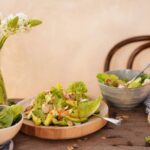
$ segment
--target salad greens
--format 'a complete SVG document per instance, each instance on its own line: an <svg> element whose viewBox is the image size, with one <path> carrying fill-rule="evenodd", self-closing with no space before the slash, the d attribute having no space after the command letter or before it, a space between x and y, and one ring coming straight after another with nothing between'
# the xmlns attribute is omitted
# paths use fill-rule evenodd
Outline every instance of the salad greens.
<svg viewBox="0 0 150 150"><path fill-rule="evenodd" d="M78 100L80 100L81 97L84 98L88 97L86 95L87 91L88 91L86 86L83 82L79 81L80 82L76 82L72 84L70 84L67 90L67 92L73 93L75 95L75 99Z"/></svg>
<svg viewBox="0 0 150 150"><path fill-rule="evenodd" d="M18 105L11 105L13 106L8 106L1 110L0 113L0 129L9 127L10 126L15 122L16 122L16 121L23 110L23 107Z"/></svg>
<svg viewBox="0 0 150 150"><path fill-rule="evenodd" d="M126 83L128 83L128 79L122 79L118 77L118 76L114 74L100 73L101 74L97 74L98 81L103 84L113 87L123 88L127 87L128 88L135 88L140 87L142 86L150 83L150 75L146 74L143 74L140 76L135 80L128 84Z"/></svg>
<svg viewBox="0 0 150 150"><path fill-rule="evenodd" d="M99 97L95 100L93 101L83 101L79 102L78 107L77 106L71 114L69 115L73 117L85 118L89 117L93 114L95 113L95 112L99 107L101 100Z"/></svg>
<svg viewBox="0 0 150 150"><path fill-rule="evenodd" d="M146 144L146 146L150 146L150 136L146 136L144 139Z"/></svg>
<svg viewBox="0 0 150 150"><path fill-rule="evenodd" d="M48 126L52 125L59 126L71 126L82 123L88 121L89 117L90 117L95 113L96 113L101 103L102 99L103 98L99 97L95 100L90 100L90 99L87 95L87 91L88 91L86 86L82 81L78 81L69 85L67 89L65 89L59 84L51 88L49 92L43 92L38 95L34 100L33 105L30 106L26 108L25 113L26 118L31 120L33 121L35 125L41 125Z"/></svg>

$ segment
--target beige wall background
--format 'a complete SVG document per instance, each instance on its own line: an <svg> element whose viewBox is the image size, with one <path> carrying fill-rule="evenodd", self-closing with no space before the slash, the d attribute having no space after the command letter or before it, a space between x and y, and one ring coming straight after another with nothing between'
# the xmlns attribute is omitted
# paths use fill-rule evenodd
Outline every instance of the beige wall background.
<svg viewBox="0 0 150 150"><path fill-rule="evenodd" d="M0 12L4 15L8 15L11 13L23 12L33 18L40 18L44 23L40 26L33 29L30 33L17 35L9 38L6 43L1 53L1 66L3 75L5 80L8 97L28 97L36 95L39 91L48 89L53 85L60 82L65 86L70 82L77 80L82 80L86 82L89 88L89 94L95 97L99 95L100 93L97 81L95 77L98 72L103 71L104 60L108 52L112 46L121 40L132 36L148 34L150 33L150 0L79 0L4 0L0 0ZM122 51L119 51L113 59L112 68L124 68L125 66L126 60L133 47L129 46ZM146 51L136 58L134 69L139 69L150 60L150 51Z"/></svg>

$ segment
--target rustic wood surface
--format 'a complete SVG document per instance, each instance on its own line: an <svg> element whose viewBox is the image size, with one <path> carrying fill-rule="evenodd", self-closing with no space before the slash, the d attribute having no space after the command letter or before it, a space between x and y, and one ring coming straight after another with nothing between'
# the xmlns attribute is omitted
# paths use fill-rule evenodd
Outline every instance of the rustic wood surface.
<svg viewBox="0 0 150 150"><path fill-rule="evenodd" d="M145 147L144 137L150 135L150 126L147 122L147 116L145 113L145 109L143 105L140 106L136 108L135 108L131 111L121 111L115 108L111 108L110 113L112 117L120 117L120 116L124 118L124 121L121 126L115 126L111 124L107 124L102 130L97 131L97 132L82 138L71 140L60 140L56 141L50 140L44 140L33 137L20 133L14 138L15 148L15 150L67 150L71 150L75 149L80 150L146 150L150 149L150 147Z"/></svg>

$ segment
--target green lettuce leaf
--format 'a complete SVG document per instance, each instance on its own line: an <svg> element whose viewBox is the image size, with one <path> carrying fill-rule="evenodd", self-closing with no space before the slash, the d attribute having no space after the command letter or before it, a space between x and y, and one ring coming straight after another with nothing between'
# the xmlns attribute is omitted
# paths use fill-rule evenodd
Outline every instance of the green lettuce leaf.
<svg viewBox="0 0 150 150"><path fill-rule="evenodd" d="M145 79L150 79L150 74L143 73L140 77L142 78L142 81L140 82L144 82Z"/></svg>
<svg viewBox="0 0 150 150"><path fill-rule="evenodd" d="M9 106L11 107L9 108L11 112L13 115L13 120L16 120L19 114L21 114L23 111L23 107L19 105L11 105L13 106Z"/></svg>
<svg viewBox="0 0 150 150"><path fill-rule="evenodd" d="M57 84L56 86L51 88L50 92L52 95L52 97L57 98L63 98L63 89L61 84Z"/></svg>
<svg viewBox="0 0 150 150"><path fill-rule="evenodd" d="M142 80L142 79L143 78L139 77L137 79L132 82L128 84L128 88L136 88L142 86L142 82L141 84Z"/></svg>
<svg viewBox="0 0 150 150"><path fill-rule="evenodd" d="M42 122L44 122L46 118L46 114L43 113L41 109L37 109L31 112L36 116L36 117L41 119Z"/></svg>
<svg viewBox="0 0 150 150"><path fill-rule="evenodd" d="M95 100L87 101L79 102L78 107L73 109L73 111L70 116L78 118L87 118L96 112L99 107L102 100L102 99L103 98L99 97Z"/></svg>
<svg viewBox="0 0 150 150"><path fill-rule="evenodd" d="M80 81L76 81L78 82L75 82L69 85L68 90L67 88L67 92L72 93L74 93L76 97L77 100L80 100L80 98L86 98L87 96L86 95L87 91L88 91L86 86L84 82Z"/></svg>
<svg viewBox="0 0 150 150"><path fill-rule="evenodd" d="M97 78L99 82L107 85L117 87L120 81L118 76L117 76L113 74L99 73L101 74L97 74Z"/></svg>
<svg viewBox="0 0 150 150"><path fill-rule="evenodd" d="M6 108L1 111L0 112L0 130L2 128L6 128L12 125L13 121L13 115L10 110L9 108Z"/></svg>
<svg viewBox="0 0 150 150"><path fill-rule="evenodd" d="M0 111L0 128L5 128L11 126L13 123L22 112L23 111L23 107L18 105L11 105L13 106L9 106Z"/></svg>
<svg viewBox="0 0 150 150"><path fill-rule="evenodd" d="M59 98L55 98L54 102L53 100L53 105L54 105L56 109L60 109L66 106L66 103L64 99Z"/></svg>
<svg viewBox="0 0 150 150"><path fill-rule="evenodd" d="M42 108L42 104L46 101L45 96L47 93L45 92L40 92L42 93L38 94L39 95L35 98L34 103L33 105L34 109L41 109Z"/></svg>

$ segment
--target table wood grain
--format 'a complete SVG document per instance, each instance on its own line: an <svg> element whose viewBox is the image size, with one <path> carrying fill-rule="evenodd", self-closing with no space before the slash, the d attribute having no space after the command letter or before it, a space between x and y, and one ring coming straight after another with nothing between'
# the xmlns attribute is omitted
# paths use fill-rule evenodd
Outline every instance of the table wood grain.
<svg viewBox="0 0 150 150"><path fill-rule="evenodd" d="M146 150L150 149L150 147L145 147L144 137L150 135L150 126L147 122L147 116L145 113L145 109L143 105L141 104L140 106L130 111L121 111L115 108L111 107L110 112L111 117L116 117L120 116L124 117L124 121L121 126L115 126L109 123L101 130L88 136L77 139L69 140L54 140L56 141L50 140L44 140L33 137L28 136L22 133L20 133L14 138L15 150L74 150L106 150Z"/></svg>

